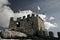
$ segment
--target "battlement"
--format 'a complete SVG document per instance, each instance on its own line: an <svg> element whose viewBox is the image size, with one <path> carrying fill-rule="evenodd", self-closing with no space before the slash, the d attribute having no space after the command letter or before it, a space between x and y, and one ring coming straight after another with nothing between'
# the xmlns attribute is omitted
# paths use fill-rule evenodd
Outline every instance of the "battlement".
<svg viewBox="0 0 60 40"><path fill-rule="evenodd" d="M55 37L53 32L51 31L48 32L49 35L48 36L40 35L41 40L43 39L44 40L60 40L60 32L57 32L57 37Z"/></svg>
<svg viewBox="0 0 60 40"><path fill-rule="evenodd" d="M48 36L51 38L54 38L55 37L53 32L51 31L50 31ZM57 32L57 36L59 36L55 38L59 38L60 40L60 32Z"/></svg>
<svg viewBox="0 0 60 40"><path fill-rule="evenodd" d="M27 17L25 16L17 18L17 20L21 19L19 20L23 19L22 20L32 17L39 18L43 21L43 19L39 16L35 14L28 14ZM14 21L14 17L11 17L10 20L13 21Z"/></svg>

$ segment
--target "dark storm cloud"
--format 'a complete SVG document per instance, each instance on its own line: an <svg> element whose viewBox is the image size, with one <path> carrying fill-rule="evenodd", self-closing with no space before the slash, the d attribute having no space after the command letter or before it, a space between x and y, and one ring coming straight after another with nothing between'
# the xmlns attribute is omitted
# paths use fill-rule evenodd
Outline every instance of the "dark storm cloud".
<svg viewBox="0 0 60 40"><path fill-rule="evenodd" d="M32 10L33 12L38 12L37 6L39 5L41 9L39 12L42 12L45 13L49 17L49 16L54 16L56 19L55 19L55 22L57 22L58 24L60 24L59 22L60 19L59 18L60 18L59 14L60 15L60 0L9 0L10 3L11 3L11 5L9 5L14 12L19 11L19 10ZM57 16L57 17L56 17ZM57 20L58 19L58 20Z"/></svg>
<svg viewBox="0 0 60 40"><path fill-rule="evenodd" d="M9 0L9 1L12 5L9 6L13 9L11 10L14 10L16 13L16 11L23 10L31 10L36 12L37 10L36 11L38 2L39 1L41 0Z"/></svg>

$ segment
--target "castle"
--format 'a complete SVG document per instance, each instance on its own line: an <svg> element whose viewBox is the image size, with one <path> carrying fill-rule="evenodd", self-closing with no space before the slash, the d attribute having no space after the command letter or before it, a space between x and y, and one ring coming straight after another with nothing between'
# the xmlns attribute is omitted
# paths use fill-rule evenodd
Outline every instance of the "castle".
<svg viewBox="0 0 60 40"><path fill-rule="evenodd" d="M46 32L47 32L44 25L44 21L37 15L36 16L33 14L30 15L32 16L28 15L27 14L27 19L24 15L22 19L20 18L22 17L17 18L17 21L14 21L12 16L10 20L9 29L12 30L19 31L27 34L28 35L35 35L41 31L41 35L44 35L42 34L47 35Z"/></svg>
<svg viewBox="0 0 60 40"><path fill-rule="evenodd" d="M13 17L10 18L10 24L9 24L9 27L8 30L10 30L10 31L21 32L27 35L27 37L24 38L24 37L21 37L19 36L19 37L17 37L18 38L20 39L21 38L21 40L23 40L23 39L31 39L31 40L60 40L60 32L58 32L58 37L54 37L54 35L53 32L50 31L49 34L45 28L43 19L41 18L38 15L32 14L31 15L27 15L27 18L24 15L23 18L20 17L18 18L17 19L15 22ZM4 34L4 32L2 32L1 34ZM16 38L16 35L15 38ZM14 33L13 34L14 34ZM9 34L8 34L9 35ZM17 35L18 35L18 34ZM5 36L6 37L6 36ZM23 39L22 39L23 38Z"/></svg>

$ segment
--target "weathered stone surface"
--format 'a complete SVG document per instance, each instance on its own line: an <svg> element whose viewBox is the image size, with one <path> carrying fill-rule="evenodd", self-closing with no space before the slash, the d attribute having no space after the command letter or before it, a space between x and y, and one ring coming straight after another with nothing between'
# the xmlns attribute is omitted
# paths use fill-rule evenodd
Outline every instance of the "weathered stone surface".
<svg viewBox="0 0 60 40"><path fill-rule="evenodd" d="M33 13L32 16L29 15L28 14L26 19L24 15L22 20L20 16L20 18L17 18L17 21L13 21L13 18L11 18L9 26L9 29L21 32L25 33L29 35L35 35L35 34L39 32L37 31L45 31L44 21L37 15L36 17ZM19 24L16 24L17 23ZM17 27L17 25L18 25L18 26Z"/></svg>

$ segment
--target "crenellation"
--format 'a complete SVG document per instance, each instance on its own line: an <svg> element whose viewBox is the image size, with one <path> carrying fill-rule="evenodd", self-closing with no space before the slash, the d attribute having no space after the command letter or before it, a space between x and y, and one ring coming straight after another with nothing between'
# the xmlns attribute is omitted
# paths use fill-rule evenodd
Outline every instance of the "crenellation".
<svg viewBox="0 0 60 40"><path fill-rule="evenodd" d="M25 15L24 17L23 15L23 19L26 19Z"/></svg>
<svg viewBox="0 0 60 40"><path fill-rule="evenodd" d="M49 37L54 37L54 35L52 31L49 32Z"/></svg>
<svg viewBox="0 0 60 40"><path fill-rule="evenodd" d="M32 14L32 17L35 17L35 14Z"/></svg>
<svg viewBox="0 0 60 40"><path fill-rule="evenodd" d="M26 19L26 15L25 17L24 15L22 19L22 17L17 18L17 21L27 19L32 19L31 17L34 17L39 18L43 21L37 14L35 17L35 14L32 14L32 16L29 14L28 14ZM12 17L12 19L13 19L13 18Z"/></svg>
<svg viewBox="0 0 60 40"><path fill-rule="evenodd" d="M30 14L28 14L27 17L28 19L30 16Z"/></svg>
<svg viewBox="0 0 60 40"><path fill-rule="evenodd" d="M60 32L57 32L58 38L60 38Z"/></svg>
<svg viewBox="0 0 60 40"><path fill-rule="evenodd" d="M54 35L52 31L50 31L49 34L49 39L51 40L55 40L54 37Z"/></svg>

